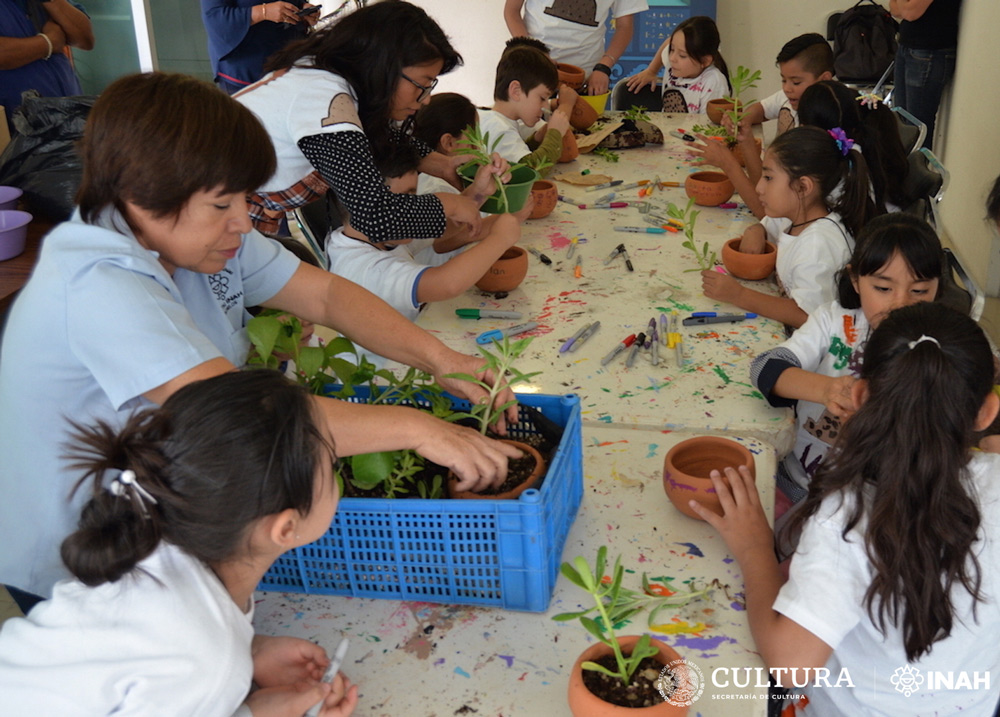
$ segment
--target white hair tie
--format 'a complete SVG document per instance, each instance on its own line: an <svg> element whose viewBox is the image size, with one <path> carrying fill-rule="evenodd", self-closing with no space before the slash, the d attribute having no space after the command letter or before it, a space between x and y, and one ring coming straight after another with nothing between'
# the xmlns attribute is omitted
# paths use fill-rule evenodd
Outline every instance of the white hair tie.
<svg viewBox="0 0 1000 717"><path fill-rule="evenodd" d="M145 489L137 482L136 475L131 469L122 470L120 475L113 480L109 487L110 492L119 497L125 496L132 497L133 493L138 500L144 517L148 517L145 505L146 502L155 505L157 501L154 496Z"/></svg>
<svg viewBox="0 0 1000 717"><path fill-rule="evenodd" d="M936 338L929 336L925 335L921 335L918 339L908 342L908 347L912 350L916 346L921 343L925 341L933 342L934 344L940 348L940 344Z"/></svg>

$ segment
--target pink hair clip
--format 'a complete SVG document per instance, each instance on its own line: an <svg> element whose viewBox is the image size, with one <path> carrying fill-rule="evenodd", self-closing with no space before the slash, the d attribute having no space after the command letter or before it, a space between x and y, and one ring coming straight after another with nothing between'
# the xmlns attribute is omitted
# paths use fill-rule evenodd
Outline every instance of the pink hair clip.
<svg viewBox="0 0 1000 717"><path fill-rule="evenodd" d="M874 110L878 108L879 103L883 101L883 98L873 92L868 93L863 93L858 96L859 102L870 109Z"/></svg>

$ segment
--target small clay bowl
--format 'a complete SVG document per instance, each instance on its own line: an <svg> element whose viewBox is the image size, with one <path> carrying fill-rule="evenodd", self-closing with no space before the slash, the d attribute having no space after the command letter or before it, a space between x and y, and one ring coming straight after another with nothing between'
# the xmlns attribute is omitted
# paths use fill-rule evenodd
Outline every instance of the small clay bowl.
<svg viewBox="0 0 1000 717"><path fill-rule="evenodd" d="M688 175L685 181L685 191L688 197L694 199L695 204L703 206L716 206L727 201L734 195L735 188L731 180L722 172L701 171Z"/></svg>
<svg viewBox="0 0 1000 717"><path fill-rule="evenodd" d="M581 95L577 99L570 116L570 122L573 128L580 130L586 130L597 121L599 114L592 104Z"/></svg>
<svg viewBox="0 0 1000 717"><path fill-rule="evenodd" d="M775 269L776 261L776 247L770 242L765 243L764 253L758 254L739 252L740 236L726 242L723 247L721 253L723 264L730 274L738 278L750 280L759 280L767 278Z"/></svg>
<svg viewBox="0 0 1000 717"><path fill-rule="evenodd" d="M558 81L562 84L566 84L574 90L579 91L582 87L586 77L586 73L581 67L564 63L557 63Z"/></svg>
<svg viewBox="0 0 1000 717"><path fill-rule="evenodd" d="M448 492L450 498L456 499L508 500L517 498L525 491L537 484L539 480L544 474L546 466L544 460L537 449L523 442L507 439L500 439L505 443L510 444L535 459L535 467L531 473L524 481L513 488L502 493L488 494L457 490L458 477L453 474L449 473Z"/></svg>
<svg viewBox="0 0 1000 717"><path fill-rule="evenodd" d="M721 125L725 112L733 109L734 105L732 101L725 99L719 98L710 100L706 105L706 113L710 122L717 125Z"/></svg>
<svg viewBox="0 0 1000 717"><path fill-rule="evenodd" d="M510 291L516 288L523 280L526 275L528 267L528 259L527 252L519 246L513 246L505 251L503 255L497 260L476 284L476 287L484 291L493 293Z"/></svg>
<svg viewBox="0 0 1000 717"><path fill-rule="evenodd" d="M755 478L755 464L752 454L745 446L729 439L715 436L701 436L682 441L669 450L664 460L663 479L664 489L669 499L678 510L690 517L702 520L687 503L692 499L709 509L721 515L722 511L718 497L710 478L711 470L718 470L725 480L725 468L746 465Z"/></svg>
<svg viewBox="0 0 1000 717"><path fill-rule="evenodd" d="M534 183L532 187L531 194L534 200L534 206L529 216L530 219L536 219L544 217L551 213L555 207L558 200L558 189L552 181L546 180L539 180Z"/></svg>

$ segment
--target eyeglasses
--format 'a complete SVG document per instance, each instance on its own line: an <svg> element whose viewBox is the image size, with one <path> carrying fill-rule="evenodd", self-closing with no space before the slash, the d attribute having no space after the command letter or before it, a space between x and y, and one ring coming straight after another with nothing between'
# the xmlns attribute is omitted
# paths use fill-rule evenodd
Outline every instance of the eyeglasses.
<svg viewBox="0 0 1000 717"><path fill-rule="evenodd" d="M438 84L439 80L438 78L433 79L430 85L426 86L420 84L410 78L404 73L400 72L402 77L416 87L421 90L421 92L417 99L417 102L421 102L428 97Z"/></svg>

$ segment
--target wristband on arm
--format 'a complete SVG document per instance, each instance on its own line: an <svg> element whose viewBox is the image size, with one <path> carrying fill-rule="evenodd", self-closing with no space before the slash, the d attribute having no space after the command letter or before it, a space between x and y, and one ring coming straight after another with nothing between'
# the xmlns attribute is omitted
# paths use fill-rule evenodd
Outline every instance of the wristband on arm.
<svg viewBox="0 0 1000 717"><path fill-rule="evenodd" d="M593 67L593 71L598 71L602 72L610 77L612 70L610 67L602 63L598 63Z"/></svg>

